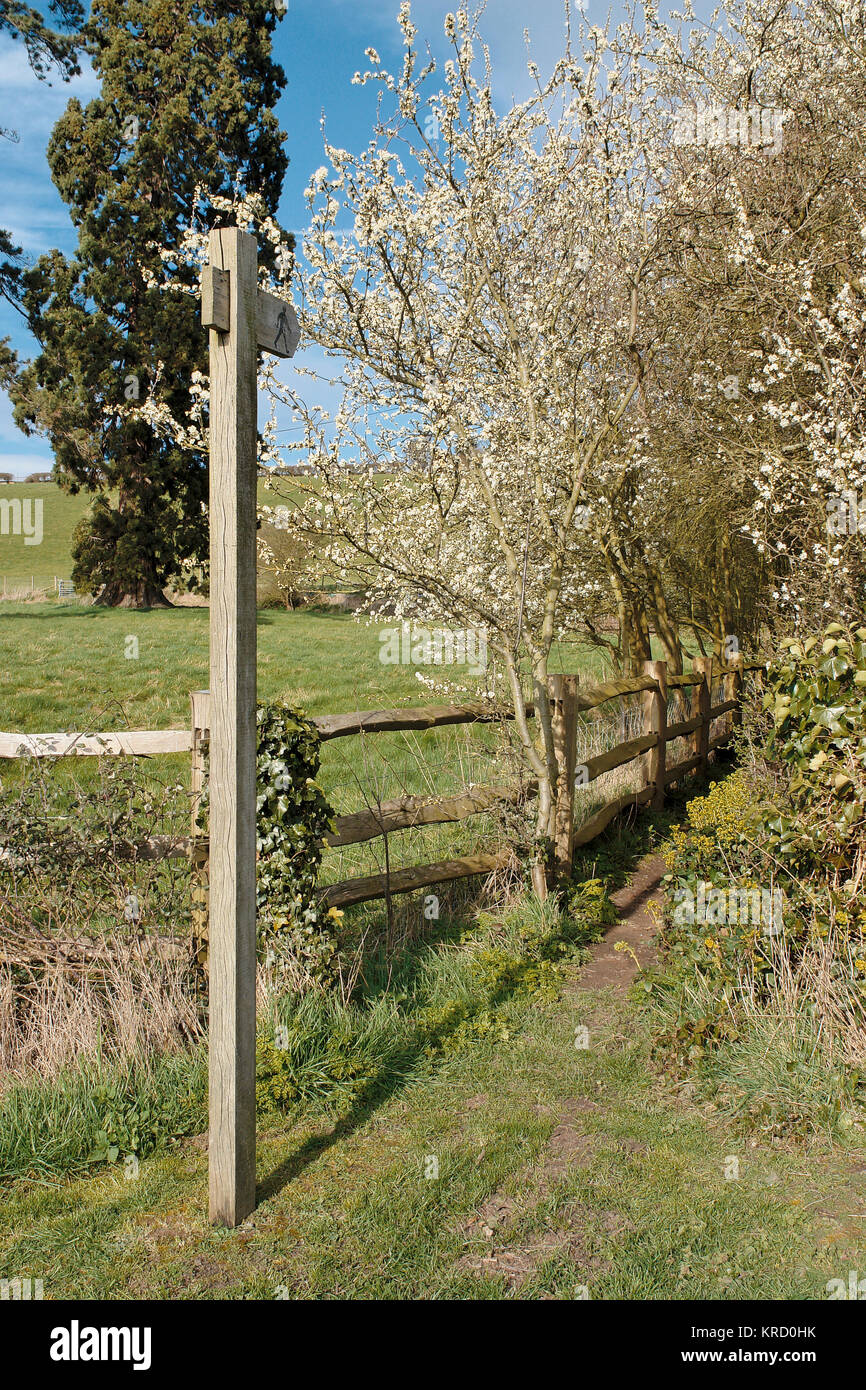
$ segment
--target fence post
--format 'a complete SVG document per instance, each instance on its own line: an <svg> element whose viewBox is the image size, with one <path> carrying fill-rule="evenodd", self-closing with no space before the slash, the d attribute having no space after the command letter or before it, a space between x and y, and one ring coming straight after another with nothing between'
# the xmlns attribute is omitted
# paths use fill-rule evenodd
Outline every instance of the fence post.
<svg viewBox="0 0 866 1390"><path fill-rule="evenodd" d="M208 967L208 929L209 907L208 872L208 843L197 821L205 770L204 745L209 735L210 717L210 691L195 691L190 693L192 750L191 761L191 843L190 851L191 871L192 924L191 928L193 954L198 964L206 971Z"/></svg>
<svg viewBox="0 0 866 1390"><path fill-rule="evenodd" d="M693 717L700 715L702 722L694 734L694 755L701 758L699 775L705 775L708 768L710 719L712 674L713 657L698 656L693 658L693 670L701 675L701 680L693 689L691 712Z"/></svg>
<svg viewBox="0 0 866 1390"><path fill-rule="evenodd" d="M653 786L652 809L659 810L663 808L665 792L664 777L665 773L666 749L665 737L667 724L667 661L648 661L643 663L643 673L656 681L659 689L642 692L641 699L643 715L643 734L657 733L660 741L643 755L643 770L644 786Z"/></svg>
<svg viewBox="0 0 866 1390"><path fill-rule="evenodd" d="M743 681L743 658L742 653L738 653L733 659L724 676L724 701L735 699L741 702ZM742 723L742 710L739 702L737 708L730 712L726 720L726 732L729 738Z"/></svg>
<svg viewBox="0 0 866 1390"><path fill-rule="evenodd" d="M577 675L556 675L548 678L548 690L551 706L551 719L558 773L557 777L555 811L555 838L554 845L557 877L570 877L573 859L574 811L574 783L576 763L577 710L576 706L578 679Z"/></svg>

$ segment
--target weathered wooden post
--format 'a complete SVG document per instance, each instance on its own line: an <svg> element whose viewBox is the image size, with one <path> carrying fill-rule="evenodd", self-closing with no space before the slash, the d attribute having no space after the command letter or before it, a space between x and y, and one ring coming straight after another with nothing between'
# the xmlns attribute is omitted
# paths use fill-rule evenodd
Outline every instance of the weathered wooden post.
<svg viewBox="0 0 866 1390"><path fill-rule="evenodd" d="M210 232L209 263L202 275L202 325L210 329L210 731L209 754L209 1164L210 1218L213 1223L236 1226L253 1210L255 1204L256 726L256 523L257 346L284 357L293 355L300 333L291 305L258 289L256 238L233 227Z"/></svg>
<svg viewBox="0 0 866 1390"><path fill-rule="evenodd" d="M691 712L693 717L700 716L701 723L694 734L694 755L701 759L698 775L705 775L708 768L711 696L713 657L695 656L692 663L693 670L701 675L701 680L693 689Z"/></svg>
<svg viewBox="0 0 866 1390"><path fill-rule="evenodd" d="M658 734L658 743L643 755L644 786L653 786L653 795L650 804L653 810L663 809L665 796L665 781L667 709L667 663L663 661L645 661L643 665L643 674L657 681L658 689L642 692L643 734Z"/></svg>
<svg viewBox="0 0 866 1390"><path fill-rule="evenodd" d="M737 707L729 713L726 719L726 734L730 738L742 722L742 710L741 706L743 679L743 655L739 652L733 658L724 675L724 701L737 700Z"/></svg>
<svg viewBox="0 0 866 1390"><path fill-rule="evenodd" d="M548 678L548 689L551 705L551 718L558 773L557 777L555 811L555 840L554 845L556 872L559 877L570 877L573 859L574 812L574 783L576 767L577 701L578 676L574 675L555 675Z"/></svg>

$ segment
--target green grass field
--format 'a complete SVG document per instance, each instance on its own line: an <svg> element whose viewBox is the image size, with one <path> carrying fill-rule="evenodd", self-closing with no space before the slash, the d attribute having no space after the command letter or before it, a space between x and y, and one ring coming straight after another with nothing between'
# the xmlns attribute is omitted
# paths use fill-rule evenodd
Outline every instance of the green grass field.
<svg viewBox="0 0 866 1390"><path fill-rule="evenodd" d="M0 651L5 669L13 676L3 694L3 727L33 731L69 728L165 728L186 726L189 718L189 692L208 686L208 609L202 608L138 611L109 609L59 601L40 605L12 604L0 605ZM337 611L266 609L258 613L258 687L260 699L288 702L314 715L428 700L411 667L380 664L378 632ZM136 648L127 639L137 638L137 658L125 655Z"/></svg>
<svg viewBox="0 0 866 1390"><path fill-rule="evenodd" d="M44 1279L46 1298L575 1298L586 1287L591 1299L816 1299L860 1257L852 1158L843 1145L816 1137L809 1151L739 1135L713 1109L663 1081L653 1069L651 1025L627 996L597 991L545 1000L509 986L485 996L462 932L475 929L475 897L467 883L442 890L442 918L419 937L409 900L403 898L392 938L381 901L352 910L344 926L372 941L360 997L312 1026L302 1048L308 1093L281 1118L262 1113L258 1157L261 1203L240 1232L212 1231L206 1221L206 1156L201 1139L188 1138L204 1124L202 1052L178 1054L130 1089L133 1128L146 1121L151 1104L170 1138L128 1176L125 1164L85 1166L93 1134L101 1125L102 1089L83 1072L50 1086L26 1088L3 1119L0 1277ZM134 613L56 601L0 604L1 728L23 732L185 727L190 693L208 681L208 611L197 607ZM258 612L258 694L319 714L434 701L412 667L380 664L378 629L334 610ZM454 790L468 782L503 779L498 730L478 726L340 740L323 746L322 783L339 811L397 794ZM389 837L391 866L435 860L502 841L492 816L462 823ZM326 855L322 881L382 870L382 841ZM565 1112L580 1161L551 1168L550 1145ZM575 643L558 650L554 666L599 676L598 658ZM442 1019L447 1044L433 1056L411 1038L421 1019ZM153 777L187 784L189 758L154 758ZM374 1093L351 1096L365 1065L385 1077ZM78 778L93 776L96 759L66 760L58 774ZM597 875L609 850L594 844L578 877ZM592 1027L590 1051L574 1049L575 1022ZM13 787L21 767L0 763L0 793ZM741 1181L724 1180L730 1154L742 1154ZM430 1154L438 1160L439 1178L424 1177ZM492 926L491 946L502 950L501 926ZM74 1149L79 1158L65 1167L59 1156ZM472 1027L460 1042L465 1008ZM522 918L508 940L521 940Z"/></svg>

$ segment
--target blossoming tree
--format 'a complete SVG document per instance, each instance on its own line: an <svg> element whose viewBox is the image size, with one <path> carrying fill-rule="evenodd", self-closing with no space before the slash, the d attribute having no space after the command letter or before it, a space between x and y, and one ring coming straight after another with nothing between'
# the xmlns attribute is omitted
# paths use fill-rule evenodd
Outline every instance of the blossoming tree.
<svg viewBox="0 0 866 1390"><path fill-rule="evenodd" d="M525 756L540 789L537 835L550 836L555 760L546 691L551 648L574 625L575 612L597 601L597 581L586 561L596 542L590 522L593 500L620 466L614 445L638 405L661 342L656 300L671 269L665 227L677 195L666 186L671 123L650 92L651 67L641 61L647 40L633 23L611 32L566 26L564 53L546 82L530 59L533 94L500 117L493 108L491 63L474 21L462 10L444 22L452 50L441 87L429 92L435 62L421 59L408 3L399 13L405 56L400 74L390 74L369 48L370 69L354 80L380 86L382 115L369 146L358 155L326 143L327 159L308 190L313 228L304 245L308 268L302 276L302 325L309 337L337 360L343 400L333 419L272 383L275 397L292 406L304 432L296 443L317 471L294 524L320 541L337 573L366 587L371 613L465 628L482 627L503 675ZM534 699L538 732L534 737L527 719L528 696ZM336 232L348 216L353 235Z"/></svg>

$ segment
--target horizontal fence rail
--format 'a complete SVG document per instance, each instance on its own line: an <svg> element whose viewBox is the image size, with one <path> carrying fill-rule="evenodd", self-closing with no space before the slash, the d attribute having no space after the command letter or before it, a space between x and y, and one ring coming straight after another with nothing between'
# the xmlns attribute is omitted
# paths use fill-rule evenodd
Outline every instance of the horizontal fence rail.
<svg viewBox="0 0 866 1390"><path fill-rule="evenodd" d="M408 892L461 878L490 873L508 864L512 857L510 849L392 871L388 874L371 875L341 882L322 889L321 894L327 905L340 908L371 900Z"/></svg>
<svg viewBox="0 0 866 1390"><path fill-rule="evenodd" d="M117 733L80 734L76 733L54 733L27 735L15 733L0 733L0 757L11 759L26 757L95 756L150 756L163 754L191 752L192 735L189 729L160 731L124 731Z"/></svg>
<svg viewBox="0 0 866 1390"><path fill-rule="evenodd" d="M319 717L312 720L322 741L365 733L416 731L463 724L496 722L505 719L513 719L513 713L481 705L469 706L435 706L405 709L360 712L344 715ZM528 705L526 714L533 715L533 708Z"/></svg>
<svg viewBox="0 0 866 1390"><path fill-rule="evenodd" d="M331 847L342 847L364 842L393 831L425 825L436 825L459 821L501 805L515 805L537 792L537 783L531 782L524 787L493 786L469 788L455 796L414 797L406 796L378 804L375 808L336 817L336 831L326 836L326 843Z"/></svg>
<svg viewBox="0 0 866 1390"><path fill-rule="evenodd" d="M763 670L766 663L737 661L721 668L709 658L695 658L693 672L667 674L665 662L649 662L643 675L580 686L577 676L549 677L552 723L558 768L556 856L559 868L569 871L574 848L588 845L624 810L663 803L666 787L706 767L709 755L729 743L740 710L743 675ZM27 734L0 732L0 757L151 756L191 752L193 803L203 788L205 746L210 726L210 694L193 691L191 728L156 731ZM537 781L519 785L470 786L453 795L404 796L337 817L325 843L334 849L362 843L398 831L452 823L502 807L517 806L538 794ZM466 877L494 872L513 861L511 848L488 852L346 880L323 887L319 893L329 906L344 907ZM343 737L424 730L514 719L514 712L481 703L364 711L312 718L322 742ZM640 698L645 732L576 764L577 715L631 696ZM120 857L147 860L190 857L200 881L206 878L207 838L194 827L191 836L153 836L135 843L104 842L106 850ZM573 815L575 781L585 786L606 773L641 759L642 786L611 799L576 827ZM668 723L668 692L692 689L690 717ZM666 766L665 746L677 739L691 739L692 756ZM724 698L714 706L709 696L720 679ZM711 727L724 719L723 731L710 737ZM527 718L536 716L534 706L526 704Z"/></svg>

